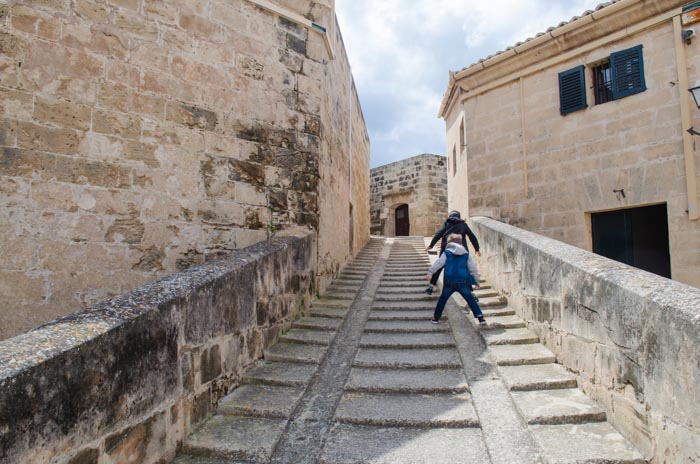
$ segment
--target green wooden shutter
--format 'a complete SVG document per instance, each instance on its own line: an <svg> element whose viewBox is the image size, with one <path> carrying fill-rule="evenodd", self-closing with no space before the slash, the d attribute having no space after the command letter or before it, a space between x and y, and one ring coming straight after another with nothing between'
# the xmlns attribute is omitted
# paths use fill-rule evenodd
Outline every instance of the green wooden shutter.
<svg viewBox="0 0 700 464"><path fill-rule="evenodd" d="M586 108L587 107L586 96L584 66L582 65L575 68L559 73L560 107L560 114L563 115Z"/></svg>
<svg viewBox="0 0 700 464"><path fill-rule="evenodd" d="M635 47L617 52L611 54L610 58L612 74L612 85L613 99L617 99L645 91L646 90L643 61L642 46L640 45Z"/></svg>

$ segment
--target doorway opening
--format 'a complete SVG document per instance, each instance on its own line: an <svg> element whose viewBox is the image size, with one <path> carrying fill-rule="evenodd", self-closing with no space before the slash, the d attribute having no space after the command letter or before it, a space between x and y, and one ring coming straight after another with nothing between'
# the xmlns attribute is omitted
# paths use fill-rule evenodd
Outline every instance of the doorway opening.
<svg viewBox="0 0 700 464"><path fill-rule="evenodd" d="M668 217L666 204L633 208L591 214L593 252L609 258L656 274L664 277L671 278L671 268L669 248Z"/></svg>
<svg viewBox="0 0 700 464"><path fill-rule="evenodd" d="M396 208L395 213L395 236L409 236L410 229L409 214L409 208L408 204L402 204Z"/></svg>

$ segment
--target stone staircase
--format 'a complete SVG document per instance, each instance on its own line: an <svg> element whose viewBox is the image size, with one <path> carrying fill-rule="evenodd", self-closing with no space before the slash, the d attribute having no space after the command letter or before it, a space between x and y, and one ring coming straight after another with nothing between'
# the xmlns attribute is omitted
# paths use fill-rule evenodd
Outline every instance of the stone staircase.
<svg viewBox="0 0 700 464"><path fill-rule="evenodd" d="M554 356L509 308L505 300L484 283L476 293L489 325L482 327L453 300L449 303L439 325L429 323L438 295L426 296L424 278L429 262L423 238L373 239L308 312L265 353L265 360L248 371L237 389L221 401L216 414L187 439L175 464L272 463L319 463L332 464L377 463L603 463L634 464L646 462L636 450L605 421L605 412L577 388L576 378L556 363Z"/></svg>

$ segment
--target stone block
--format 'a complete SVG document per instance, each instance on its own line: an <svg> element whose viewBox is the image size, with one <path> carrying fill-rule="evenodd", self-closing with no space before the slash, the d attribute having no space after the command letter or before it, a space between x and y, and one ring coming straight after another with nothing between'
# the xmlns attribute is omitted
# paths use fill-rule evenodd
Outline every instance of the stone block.
<svg viewBox="0 0 700 464"><path fill-rule="evenodd" d="M138 139L141 134L141 119L137 116L100 108L96 108L93 113L92 128L95 132L132 139Z"/></svg>
<svg viewBox="0 0 700 464"><path fill-rule="evenodd" d="M60 19L44 14L33 8L18 4L13 6L11 10L11 25L14 29L37 35L45 39L55 41L60 37L61 25Z"/></svg>
<svg viewBox="0 0 700 464"><path fill-rule="evenodd" d="M19 122L18 129L17 143L19 147L29 149L52 153L71 154L76 154L79 152L78 148L84 134L71 129L52 128L27 122Z"/></svg>
<svg viewBox="0 0 700 464"><path fill-rule="evenodd" d="M79 105L66 101L50 99L41 96L37 96L34 102L34 111L33 115L36 120L46 123L52 123L61 126L85 131L90 129L92 112L90 107L83 105Z"/></svg>
<svg viewBox="0 0 700 464"><path fill-rule="evenodd" d="M215 41L222 41L222 34L221 27L217 24L204 17L193 14L180 14L179 23L180 27L191 32L200 37Z"/></svg>
<svg viewBox="0 0 700 464"><path fill-rule="evenodd" d="M149 21L138 15L129 13L122 10L116 10L113 14L112 22L122 33L134 35L150 42L155 42L158 38L158 26L156 22ZM133 0L125 0L128 1L135 1Z"/></svg>

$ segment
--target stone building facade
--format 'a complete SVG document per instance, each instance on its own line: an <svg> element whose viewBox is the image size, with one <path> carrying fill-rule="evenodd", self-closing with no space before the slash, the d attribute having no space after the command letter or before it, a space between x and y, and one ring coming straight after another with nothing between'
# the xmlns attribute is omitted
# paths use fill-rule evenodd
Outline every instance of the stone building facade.
<svg viewBox="0 0 700 464"><path fill-rule="evenodd" d="M407 159L375 168L370 171L370 197L371 233L376 235L395 236L409 235L424 236L432 236L447 216L447 197L446 160L444 156L431 154L422 154Z"/></svg>
<svg viewBox="0 0 700 464"><path fill-rule="evenodd" d="M0 153L0 338L4 338L85 306L216 256L266 239L275 231L297 225L318 231L316 283L320 289L369 238L369 140L331 0L176 0L169 2L146 0L57 0L48 2L12 1L0 5Z"/></svg>
<svg viewBox="0 0 700 464"><path fill-rule="evenodd" d="M700 26L692 17L700 17L678 0L641 1L625 0L610 2L451 75L439 115L446 120L448 163L449 208L468 210L470 215L492 217L694 286L700 286L700 230L698 200L700 146L687 129L700 126L700 114L688 89L700 82L700 39L684 40L683 32Z"/></svg>

